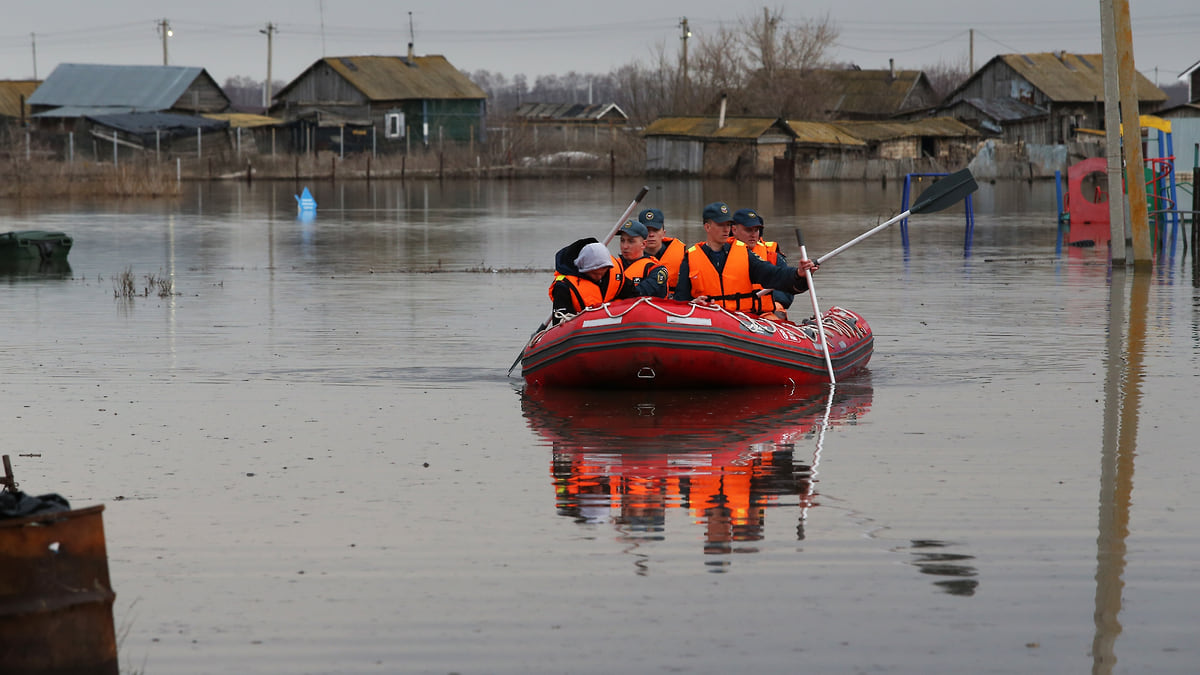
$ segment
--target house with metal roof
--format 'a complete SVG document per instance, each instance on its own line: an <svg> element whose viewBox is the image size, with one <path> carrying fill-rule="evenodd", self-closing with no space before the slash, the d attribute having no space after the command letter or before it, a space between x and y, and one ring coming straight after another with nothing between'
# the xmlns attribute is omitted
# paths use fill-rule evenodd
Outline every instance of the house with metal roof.
<svg viewBox="0 0 1200 675"><path fill-rule="evenodd" d="M828 107L827 112L833 119L846 120L874 120L894 118L931 107L938 103L939 99L928 77L920 70L897 70L893 67L888 69L868 70L855 67L850 69L820 70L815 73L825 85Z"/></svg>
<svg viewBox="0 0 1200 675"><path fill-rule="evenodd" d="M229 148L225 130L229 124L214 124L200 114L222 112L230 107L230 100L204 68L183 66L119 65L64 63L56 67L29 98L32 124L43 142L64 159L82 156L99 160L149 151L201 155L204 145L215 151Z"/></svg>
<svg viewBox="0 0 1200 675"><path fill-rule="evenodd" d="M445 142L473 143L485 141L486 93L440 55L413 56L410 49L409 56L356 56L326 57L316 61L275 95L270 110L272 115L283 119L293 130L291 142L294 149L302 151L324 150L394 152L429 147L438 147ZM360 133L346 134L348 128Z"/></svg>
<svg viewBox="0 0 1200 675"><path fill-rule="evenodd" d="M983 109L998 113L989 120L1001 127L1003 140L1012 143L1054 145L1076 141L1076 128L1103 129L1104 87L1101 54L1076 54L1060 52L996 55L948 96L938 110L938 114L964 119L983 120L976 111ZM1141 115L1155 112L1167 99L1166 94L1143 75L1137 73L1136 89Z"/></svg>
<svg viewBox="0 0 1200 675"><path fill-rule="evenodd" d="M775 158L785 158L796 134L786 121L777 118L755 117L728 117L720 116L670 117L659 118L646 127L643 133L647 151L646 169L648 173L665 173L706 176L740 177L773 175Z"/></svg>
<svg viewBox="0 0 1200 675"><path fill-rule="evenodd" d="M168 112L184 114L223 112L229 108L230 101L212 77L201 67L141 65L110 65L65 63L56 67L29 99L33 117L45 119L67 119L93 115L139 112Z"/></svg>

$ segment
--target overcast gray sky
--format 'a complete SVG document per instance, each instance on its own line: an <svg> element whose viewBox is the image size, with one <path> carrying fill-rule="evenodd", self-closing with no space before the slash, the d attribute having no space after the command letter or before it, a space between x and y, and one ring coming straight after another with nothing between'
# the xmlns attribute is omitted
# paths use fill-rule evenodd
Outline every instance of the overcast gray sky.
<svg viewBox="0 0 1200 675"><path fill-rule="evenodd" d="M416 54L443 54L458 68L529 76L576 72L603 73L635 60L647 61L660 44L676 54L680 44L680 18L687 16L692 33L701 35L763 11L764 2L735 0L604 0L543 2L480 0L445 0L407 4L393 0L0 0L0 79L45 78L58 63L162 64L159 22L166 18L174 34L167 42L170 64L205 67L219 83L236 74L265 79L267 55L266 23L275 23L272 79L289 81L322 56L405 53L409 37L409 15L411 11ZM770 3L765 6L783 7L785 21L829 15L840 33L832 57L868 68L884 68L892 57L899 68L918 68L943 63L967 65L970 29L975 29L975 67L999 53L1056 51L1100 53L1099 0L1002 0L986 2L967 0L815 0L803 3ZM1142 73L1166 85L1175 82L1179 73L1200 60L1200 3L1195 0L1130 0L1136 65Z"/></svg>

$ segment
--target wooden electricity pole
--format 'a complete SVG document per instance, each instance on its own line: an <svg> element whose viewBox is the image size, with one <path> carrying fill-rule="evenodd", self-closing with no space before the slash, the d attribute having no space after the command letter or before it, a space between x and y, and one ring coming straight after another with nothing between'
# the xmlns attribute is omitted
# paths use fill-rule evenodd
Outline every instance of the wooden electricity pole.
<svg viewBox="0 0 1200 675"><path fill-rule="evenodd" d="M1152 252L1150 244L1140 125L1136 71L1133 52L1129 0L1113 0L1114 20L1120 88L1120 97L1127 187L1135 267L1149 266L1152 262Z"/></svg>

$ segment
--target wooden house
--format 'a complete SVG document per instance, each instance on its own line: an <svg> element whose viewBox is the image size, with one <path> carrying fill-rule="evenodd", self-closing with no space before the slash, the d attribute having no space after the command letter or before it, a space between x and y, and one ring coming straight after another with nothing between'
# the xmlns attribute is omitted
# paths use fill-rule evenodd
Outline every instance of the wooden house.
<svg viewBox="0 0 1200 675"><path fill-rule="evenodd" d="M928 77L921 70L897 70L893 68L877 70L852 69L822 70L817 73L825 89L826 111L831 118L841 120L879 120L896 118L935 106L939 100Z"/></svg>
<svg viewBox="0 0 1200 675"><path fill-rule="evenodd" d="M53 148L58 157L71 158L81 155L101 160L116 156L114 150L124 153L161 150L164 138L180 137L195 140L188 154L199 154L206 144L213 152L227 147L225 133L199 115L225 111L230 107L230 100L204 68L176 66L79 64L65 63L55 68L30 97L31 123L43 144ZM197 128L200 135L213 134L213 138L201 139L196 134Z"/></svg>
<svg viewBox="0 0 1200 675"><path fill-rule="evenodd" d="M773 175L775 159L786 156L796 135L786 121L777 118L705 116L701 117L662 117L649 124L643 132L647 151L646 172L706 176L740 177Z"/></svg>
<svg viewBox="0 0 1200 675"><path fill-rule="evenodd" d="M1001 128L1002 139L1011 143L1042 144L1064 144L1075 140L1075 131L1080 128L1103 129L1104 84L1101 54L1047 53L1005 54L994 57L949 95L938 109L938 114L966 120L986 121ZM1166 94L1139 72L1136 85L1140 114L1155 112L1167 99ZM1023 105L1023 112L1015 118L1007 114L1014 110L1013 101ZM980 115L988 109L1000 112L996 115Z"/></svg>
<svg viewBox="0 0 1200 675"><path fill-rule="evenodd" d="M1200 104L1200 61L1197 61L1180 74L1179 79L1186 81L1188 85L1188 95L1187 102L1193 104Z"/></svg>
<svg viewBox="0 0 1200 675"><path fill-rule="evenodd" d="M512 113L515 123L533 134L535 143L542 141L559 140L565 144L577 145L582 141L600 142L613 139L619 130L626 128L628 124L628 116L616 103L594 104L564 103L544 103L526 102L517 107Z"/></svg>
<svg viewBox="0 0 1200 675"><path fill-rule="evenodd" d="M438 147L447 142L471 143L485 141L486 93L440 55L414 56L406 56L346 56L320 58L275 95L270 110L272 116L282 118L293 130L291 142L294 149L394 152L420 148ZM352 140L354 147L345 147Z"/></svg>
<svg viewBox="0 0 1200 675"><path fill-rule="evenodd" d="M205 69L198 67L170 66L75 64L59 64L29 99L32 117L45 121L58 120L60 128L67 129L73 120L89 115L101 115L138 112L165 112L194 115L226 111L230 105L229 99Z"/></svg>

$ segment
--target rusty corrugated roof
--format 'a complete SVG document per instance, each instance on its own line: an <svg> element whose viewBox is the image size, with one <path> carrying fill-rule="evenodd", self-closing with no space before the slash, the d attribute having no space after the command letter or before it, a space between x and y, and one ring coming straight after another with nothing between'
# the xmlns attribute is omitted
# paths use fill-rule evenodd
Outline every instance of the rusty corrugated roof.
<svg viewBox="0 0 1200 675"><path fill-rule="evenodd" d="M1049 53L1011 54L1000 55L994 58L1000 59L1053 101L1062 102L1104 100L1103 64L1101 54L1075 54L1063 52ZM1136 73L1138 101L1159 102L1167 100L1166 94L1141 73Z"/></svg>
<svg viewBox="0 0 1200 675"><path fill-rule="evenodd" d="M486 93L453 66L442 55L428 55L409 58L393 56L362 56L326 57L316 63L326 63L368 98L374 101L435 99L486 99Z"/></svg>
<svg viewBox="0 0 1200 675"><path fill-rule="evenodd" d="M784 122L776 118L756 117L726 117L724 126L718 129L719 118L715 116L703 117L664 117L656 120L645 128L644 136L675 136L719 140L751 140L760 138L773 132L794 138L795 132Z"/></svg>
<svg viewBox="0 0 1200 675"><path fill-rule="evenodd" d="M837 93L830 111L845 114L863 114L889 116L907 110L920 108L931 103L923 100L910 100L910 95L923 83L929 90L931 88L922 70L869 70L854 69L850 70L820 70L820 76L828 81L829 91Z"/></svg>
<svg viewBox="0 0 1200 675"><path fill-rule="evenodd" d="M980 134L969 126L955 119L947 117L939 117L909 121L837 121L828 123L852 136L871 142L877 142L917 136L952 137L976 137Z"/></svg>
<svg viewBox="0 0 1200 675"><path fill-rule="evenodd" d="M5 80L0 82L0 116L18 118L22 117L21 102L21 97L24 96L25 102L24 116L29 117L29 108L28 99L41 83L37 80Z"/></svg>
<svg viewBox="0 0 1200 675"><path fill-rule="evenodd" d="M826 122L813 122L788 120L787 124L796 134L796 142L801 143L824 145L857 146L867 145L864 141Z"/></svg>

